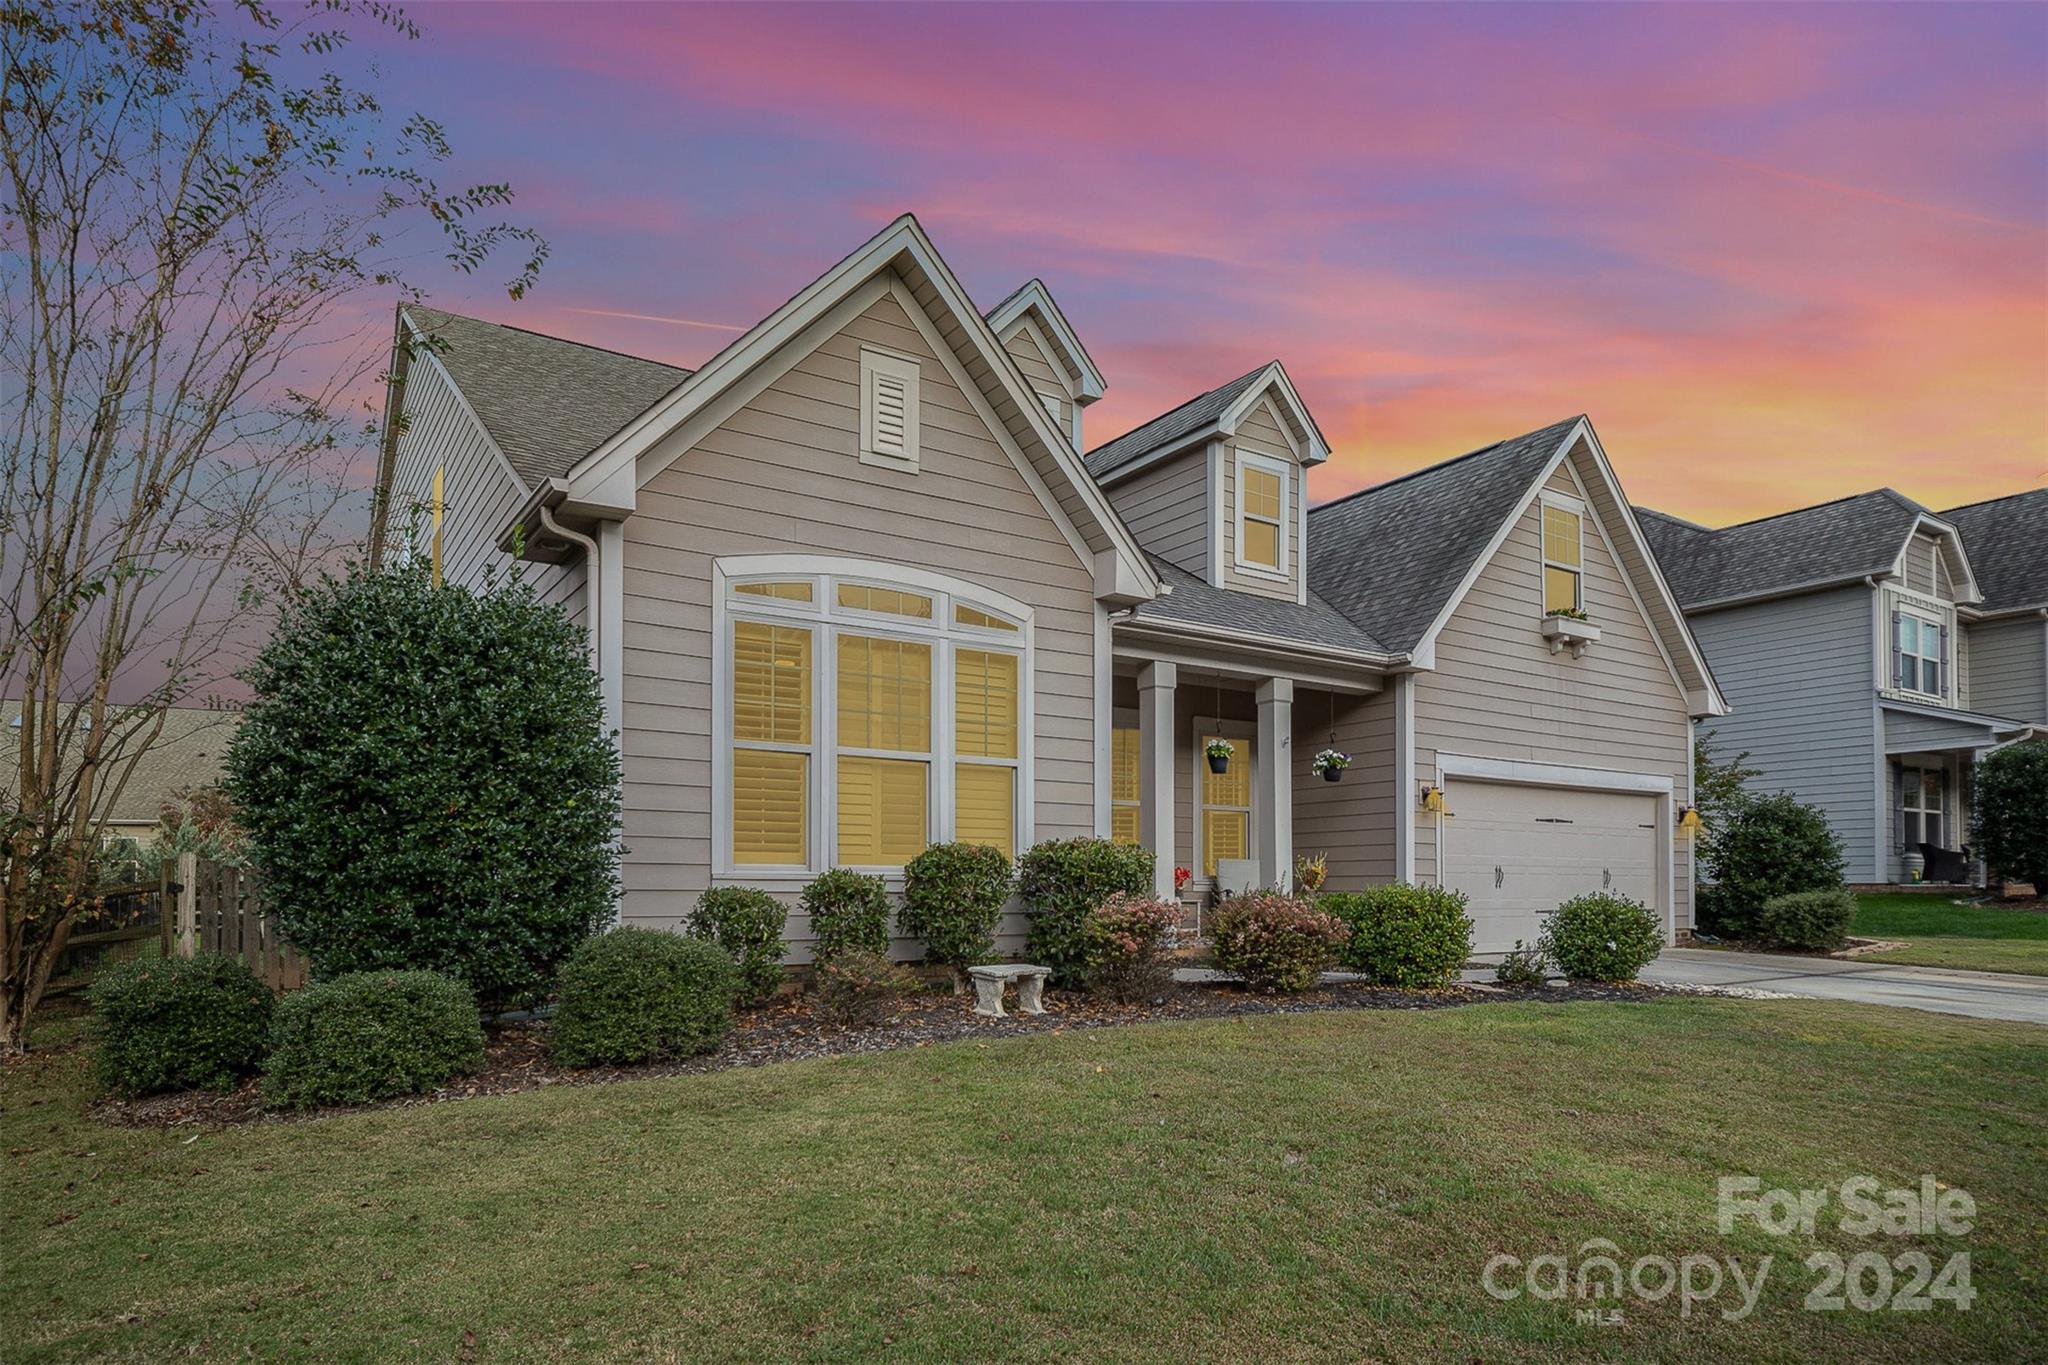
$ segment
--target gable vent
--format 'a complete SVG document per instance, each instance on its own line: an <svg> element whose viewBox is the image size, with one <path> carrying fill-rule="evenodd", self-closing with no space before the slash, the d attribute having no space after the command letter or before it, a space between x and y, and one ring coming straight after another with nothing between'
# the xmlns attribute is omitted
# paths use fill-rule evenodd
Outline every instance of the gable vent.
<svg viewBox="0 0 2048 1365"><path fill-rule="evenodd" d="M861 355L861 459L863 463L916 472L919 458L919 368L916 362L893 354L863 348Z"/></svg>

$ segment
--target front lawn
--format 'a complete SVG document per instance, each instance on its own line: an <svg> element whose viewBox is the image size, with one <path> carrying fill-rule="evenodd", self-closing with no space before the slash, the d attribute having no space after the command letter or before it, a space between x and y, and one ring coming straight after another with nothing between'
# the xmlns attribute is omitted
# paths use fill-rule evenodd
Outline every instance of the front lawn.
<svg viewBox="0 0 2048 1365"><path fill-rule="evenodd" d="M2048 1258L2039 1211L2048 1205L2048 1048L2035 1028L1814 1002L1667 998L1649 1003L1503 1004L1435 1011L1241 1018L1066 1032L200 1132L106 1128L83 1116L82 1053L54 1049L4 1075L5 1219L0 1221L0 1332L9 1360L228 1358L435 1360L901 1358L1303 1359L1307 1358L2042 1359ZM1776 1258L1754 1316L1726 1323L1714 1309L1628 1300L1619 1326L1576 1325L1571 1304L1489 1298L1480 1273L1494 1253L1567 1256L1599 1236L1636 1256ZM1862 1173L1904 1187L1927 1173L1976 1197L1977 1230L1965 1236L1846 1237L1825 1213L1818 1238L1715 1229L1716 1177L1752 1173L1767 1187L1820 1187ZM1813 1245L1853 1252L1971 1254L1973 1310L1805 1312Z"/></svg>
<svg viewBox="0 0 2048 1365"><path fill-rule="evenodd" d="M1945 895L1899 893L1858 895L1858 912L1850 931L1857 936L1906 941L1906 948L1864 955L1863 960L2048 976L2048 912L1955 904Z"/></svg>

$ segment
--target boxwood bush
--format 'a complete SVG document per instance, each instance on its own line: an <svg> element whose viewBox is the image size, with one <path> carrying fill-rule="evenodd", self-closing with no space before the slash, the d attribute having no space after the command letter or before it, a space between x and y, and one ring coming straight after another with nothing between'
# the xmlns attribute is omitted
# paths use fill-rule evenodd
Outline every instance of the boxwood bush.
<svg viewBox="0 0 2048 1365"><path fill-rule="evenodd" d="M820 962L853 950L886 957L889 946L890 903L882 877L834 868L822 874L807 885L801 893L800 907L808 917L813 937L813 955Z"/></svg>
<svg viewBox="0 0 2048 1365"><path fill-rule="evenodd" d="M363 971L431 969L461 978L492 1011L539 1000L569 952L614 913L620 820L619 763L583 632L517 580L484 590L431 585L423 568L329 580L295 597L248 675L255 693L227 750L228 784L262 874L263 897L318 978Z"/></svg>
<svg viewBox="0 0 2048 1365"><path fill-rule="evenodd" d="M1152 892L1156 857L1151 850L1135 845L1120 845L1104 839L1084 837L1042 842L1027 850L1018 861L1018 892L1029 920L1026 952L1032 962L1052 968L1051 984L1074 988L1085 984L1089 951L1089 914L1115 896L1148 897Z"/></svg>
<svg viewBox="0 0 2048 1365"><path fill-rule="evenodd" d="M2037 895L2048 896L2048 744L2035 742L2010 746L1987 755L1975 766L1972 797L1972 828L1978 852L1994 875L2006 880L2031 883Z"/></svg>
<svg viewBox="0 0 2048 1365"><path fill-rule="evenodd" d="M1332 893L1317 900L1319 907L1345 921L1352 931L1338 959L1345 968L1361 973L1376 984L1416 989L1446 986L1455 980L1470 954L1472 921L1466 913L1466 895L1443 887L1393 883L1351 893Z"/></svg>
<svg viewBox="0 0 2048 1365"><path fill-rule="evenodd" d="M275 1003L273 994L241 960L201 953L190 958L144 958L110 964L98 972L88 994L99 1042L94 1067L100 1084L117 1094L138 1095L189 1088L225 1089L259 1068Z"/></svg>
<svg viewBox="0 0 2048 1365"><path fill-rule="evenodd" d="M1757 937L1767 945L1795 950L1832 952L1844 946L1857 909L1855 897L1844 888L1797 893L1772 898L1764 903L1757 916Z"/></svg>
<svg viewBox="0 0 2048 1365"><path fill-rule="evenodd" d="M717 887L706 890L697 900L687 923L688 934L718 944L734 963L738 976L738 1003L747 1006L759 1004L771 997L786 978L782 960L787 951L783 935L787 914L784 904L766 891L748 887Z"/></svg>
<svg viewBox="0 0 2048 1365"><path fill-rule="evenodd" d="M359 1104L433 1090L483 1064L485 1043L475 996L466 984L448 975L426 971L344 973L286 996L276 1008L264 1078L264 1094L271 1103L288 1108Z"/></svg>
<svg viewBox="0 0 2048 1365"><path fill-rule="evenodd" d="M1704 869L1713 886L1701 890L1701 927L1728 938L1745 939L1756 935L1758 913L1765 901L1780 895L1839 888L1843 882L1844 858L1841 844L1820 808L1803 803L1788 794L1740 797L1730 804L1711 843Z"/></svg>
<svg viewBox="0 0 2048 1365"><path fill-rule="evenodd" d="M1217 964L1240 977L1249 989L1262 992L1296 992L1314 988L1323 972L1331 968L1350 935L1349 926L1314 903L1273 891L1257 891L1225 899L1210 918Z"/></svg>
<svg viewBox="0 0 2048 1365"><path fill-rule="evenodd" d="M1537 947L1571 982L1617 982L1634 980L1642 967L1659 955L1664 945L1662 924L1655 912L1638 901L1606 893L1596 893L1568 900L1551 916Z"/></svg>
<svg viewBox="0 0 2048 1365"><path fill-rule="evenodd" d="M1180 921L1180 906L1142 893L1115 893L1088 915L1083 926L1086 971L1092 989L1122 1004L1156 997L1171 984L1173 967L1170 951L1171 938Z"/></svg>
<svg viewBox="0 0 2048 1365"><path fill-rule="evenodd" d="M993 951L993 936L1013 883L1012 863L998 848L963 843L934 843L905 865L906 887L898 924L905 933L923 940L926 961L953 968L956 988L964 988L965 967L987 961Z"/></svg>
<svg viewBox="0 0 2048 1365"><path fill-rule="evenodd" d="M626 1065L679 1058L714 1050L730 1028L741 977L728 953L714 942L644 927L621 927L586 941L564 966L548 1043L554 1060L569 1066Z"/></svg>

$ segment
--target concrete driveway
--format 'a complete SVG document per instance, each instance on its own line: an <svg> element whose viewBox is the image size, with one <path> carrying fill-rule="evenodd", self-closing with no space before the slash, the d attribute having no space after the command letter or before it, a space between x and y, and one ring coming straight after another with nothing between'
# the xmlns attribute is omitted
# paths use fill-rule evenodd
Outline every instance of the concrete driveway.
<svg viewBox="0 0 2048 1365"><path fill-rule="evenodd" d="M1641 973L1645 982L1747 989L1815 998L1897 1006L1951 1014L2048 1025L2048 977L1957 970L1862 961L1698 949L1668 949Z"/></svg>

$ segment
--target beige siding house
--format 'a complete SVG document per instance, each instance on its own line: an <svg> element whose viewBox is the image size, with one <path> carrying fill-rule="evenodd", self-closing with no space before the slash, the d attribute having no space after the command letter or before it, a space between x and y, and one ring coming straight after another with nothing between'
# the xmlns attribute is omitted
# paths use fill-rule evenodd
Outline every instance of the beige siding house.
<svg viewBox="0 0 2048 1365"><path fill-rule="evenodd" d="M707 886L761 885L789 898L826 867L857 866L892 878L928 842L965 838L1016 853L1038 840L1092 834L1145 843L1158 853L1161 892L1187 867L1190 918L1220 889L1289 884L1296 857L1326 854L1337 888L1407 877L1453 883L1472 897L1484 952L1530 937L1565 896L1610 885L1654 904L1676 936L1690 925L1689 855L1675 822L1687 801L1690 723L1723 705L1585 418L1569 420L1311 512L1306 477L1330 449L1283 366L1269 362L1085 454L1084 413L1106 387L1095 363L1040 280L979 312L914 219L899 219L694 372L426 309L403 309L377 553L434 553L420 517L440 479L443 571L465 584L520 566L585 626L625 759L625 919L674 925ZM1315 771L1316 752L1334 746L1354 757L1338 782ZM1562 636L1546 610L1560 591L1585 615ZM1233 746L1218 772L1204 754L1213 739ZM808 925L791 920L796 956L807 955Z"/></svg>

